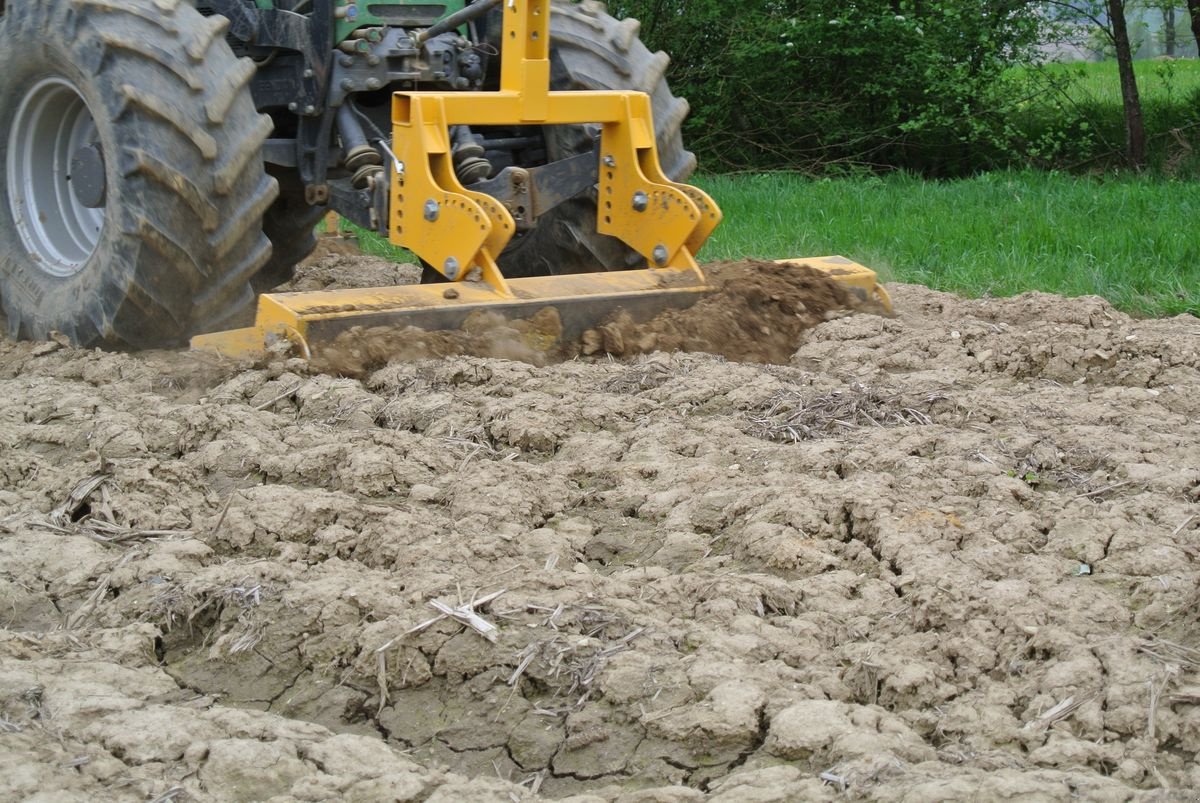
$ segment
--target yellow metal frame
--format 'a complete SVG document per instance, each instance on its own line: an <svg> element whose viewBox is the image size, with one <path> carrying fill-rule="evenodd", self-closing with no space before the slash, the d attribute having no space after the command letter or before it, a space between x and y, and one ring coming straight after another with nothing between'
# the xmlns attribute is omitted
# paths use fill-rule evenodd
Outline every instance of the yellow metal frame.
<svg viewBox="0 0 1200 803"><path fill-rule="evenodd" d="M428 93L410 92L393 95L393 149L399 163L392 166L389 240L412 251L456 283L261 295L253 327L194 337L192 347L235 357L258 356L272 340L287 339L303 357L311 357L311 343L328 339L352 327L411 325L423 328L453 328L481 309L520 318L550 306L559 311L567 338L617 308L649 315L663 306L687 306L710 290L694 256L722 218L716 204L701 189L669 181L659 165L649 97L643 93L620 91L549 92L549 0L504 0L504 39L499 92ZM493 197L462 187L452 167L450 125L550 125L591 123L602 125L598 171L598 231L619 238L647 258L648 269L505 280L495 260L517 231L510 211ZM802 263L822 270L863 298L891 308L887 295L871 270L840 257L780 261ZM483 282L461 282L478 268Z"/></svg>
<svg viewBox="0 0 1200 803"><path fill-rule="evenodd" d="M523 125L601 124L597 231L619 238L646 258L651 268L693 271L698 281L704 278L693 256L722 219L714 201L700 189L670 181L659 164L649 96L631 91L550 91L549 30L550 0L505 0L500 90L496 92L400 92L392 97L393 146L400 164L392 167L389 240L410 250L451 280L461 281L476 267L492 290L504 298L514 297L495 260L517 231L510 211L490 196L463 188L452 169L450 125Z"/></svg>

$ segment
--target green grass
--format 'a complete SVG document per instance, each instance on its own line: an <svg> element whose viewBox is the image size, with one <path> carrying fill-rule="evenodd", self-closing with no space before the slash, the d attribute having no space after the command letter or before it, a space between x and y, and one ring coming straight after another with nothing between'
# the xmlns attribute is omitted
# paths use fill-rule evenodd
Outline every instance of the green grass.
<svg viewBox="0 0 1200 803"><path fill-rule="evenodd" d="M1200 314L1200 238L1195 231L1200 215L1200 183L1134 177L1094 178L1028 171L996 173L950 182L932 182L901 174L880 178L816 180L785 174L702 178L696 182L714 195L726 218L700 256L705 260L751 257L769 258L841 254L879 270L885 278L976 296L1004 296L1034 289L1071 296L1097 294L1125 310L1140 315Z"/></svg>
<svg viewBox="0 0 1200 803"><path fill-rule="evenodd" d="M935 183L904 174L866 178L813 179L787 174L700 177L694 181L715 196L726 218L700 255L702 260L845 255L879 271L884 279L913 283L972 296L1007 296L1034 289L1070 296L1100 294L1124 310L1139 315L1200 314L1200 183L1124 176L1100 178L1028 171L987 174L962 180ZM359 231L363 252L401 261L415 261L411 255L369 232Z"/></svg>
<svg viewBox="0 0 1200 803"><path fill-rule="evenodd" d="M1141 101L1148 104L1171 103L1187 98L1200 88L1200 59L1175 59L1171 60L1146 60L1134 62ZM1071 81L1067 93L1076 102L1097 102L1118 106L1123 104L1116 61L1091 63L1079 62L1047 65L1042 68L1048 75L1069 77Z"/></svg>

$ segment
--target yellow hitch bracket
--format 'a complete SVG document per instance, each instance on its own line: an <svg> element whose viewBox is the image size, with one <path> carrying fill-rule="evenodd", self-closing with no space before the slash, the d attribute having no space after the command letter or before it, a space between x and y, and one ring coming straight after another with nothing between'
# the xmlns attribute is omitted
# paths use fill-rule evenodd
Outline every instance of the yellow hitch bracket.
<svg viewBox="0 0 1200 803"><path fill-rule="evenodd" d="M460 184L453 169L444 96L436 94L412 95L397 94L393 103L394 151L404 168L402 174L394 165L391 190L390 241L408 248L451 280L462 280L474 266L481 270L483 279L503 298L512 295L494 259L516 231L511 212L488 195L469 191Z"/></svg>
<svg viewBox="0 0 1200 803"><path fill-rule="evenodd" d="M774 260L779 265L808 266L829 276L852 294L861 302L878 304L886 313L891 314L893 310L891 299L885 288L879 282L876 272L842 256L827 256L823 257L795 258Z"/></svg>
<svg viewBox="0 0 1200 803"><path fill-rule="evenodd" d="M496 264L496 258L517 231L510 211L487 195L468 190L458 181L452 166L449 127L453 125L530 125L601 124L597 231L617 237L646 258L650 267L688 270L703 280L694 256L721 219L714 200L699 189L673 182L662 172L657 153L650 100L644 93L625 91L552 92L549 88L549 0L506 0L504 10L504 41L499 92L400 92L392 96L393 146L401 165L393 165L389 241L410 250L451 280L461 281L476 267L498 296L509 298L512 292Z"/></svg>

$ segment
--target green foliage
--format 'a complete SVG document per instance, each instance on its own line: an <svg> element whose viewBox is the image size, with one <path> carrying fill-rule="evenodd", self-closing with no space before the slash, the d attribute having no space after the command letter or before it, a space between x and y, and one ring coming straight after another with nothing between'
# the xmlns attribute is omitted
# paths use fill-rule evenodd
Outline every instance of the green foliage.
<svg viewBox="0 0 1200 803"><path fill-rule="evenodd" d="M1006 79L1027 89L1030 100L1019 105L1009 117L1013 136L1012 150L1018 161L1038 167L1095 171L1119 165L1123 161L1124 121L1117 66L1114 62L1057 64L1013 69ZM1187 177L1200 175L1200 60L1158 60L1134 62L1149 139L1149 161L1154 172L1170 176Z"/></svg>
<svg viewBox="0 0 1200 803"><path fill-rule="evenodd" d="M1092 177L1029 170L990 173L954 181L927 181L905 173L837 179L815 179L789 174L702 177L696 182L715 196L726 217L700 256L705 260L796 257L842 254L882 272L886 278L972 295L1010 295L1034 289L1071 296L1097 294L1129 312L1150 315L1189 313L1200 316L1200 240L1195 235L1195 221L1200 218L1200 182L1162 180L1124 174Z"/></svg>
<svg viewBox="0 0 1200 803"><path fill-rule="evenodd" d="M1019 89L1002 79L1008 68L1031 59L1043 22L1026 0L864 0L850 4L832 0L755 0L734 4L713 0L621 0L612 10L640 18L648 45L669 51L674 59L672 86L694 105L688 141L705 155L709 169L810 168L841 164L883 165L950 174L972 169L979 161L977 151L996 152L1008 138L1004 111L1018 100Z"/></svg>
<svg viewBox="0 0 1200 803"><path fill-rule="evenodd" d="M734 4L716 0L618 0L610 10L641 19L646 42L673 55L670 79L676 92L691 101L693 112L684 134L708 171L781 169L828 174L899 168L941 178L995 169L1028 166L1084 170L1107 169L1123 159L1124 127L1116 65L1038 65L1038 44L1068 32L1093 31L1103 40L1103 4L1092 0L1073 0L1082 12L1021 0L755 0ZM1200 175L1200 65L1191 61L1139 62L1153 167L1174 175Z"/></svg>

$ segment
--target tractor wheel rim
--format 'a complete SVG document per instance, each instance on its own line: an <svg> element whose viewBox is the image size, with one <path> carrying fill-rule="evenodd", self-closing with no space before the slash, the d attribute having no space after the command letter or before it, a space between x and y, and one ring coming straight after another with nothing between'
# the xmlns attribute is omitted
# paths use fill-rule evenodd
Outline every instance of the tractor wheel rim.
<svg viewBox="0 0 1200 803"><path fill-rule="evenodd" d="M62 77L47 77L36 83L26 91L11 125L7 158L8 195L15 226L36 267L51 276L65 278L76 275L95 250L104 226L105 210L103 203L94 209L85 204L71 179L72 160L82 149L99 144L99 135L90 109L75 85Z"/></svg>

